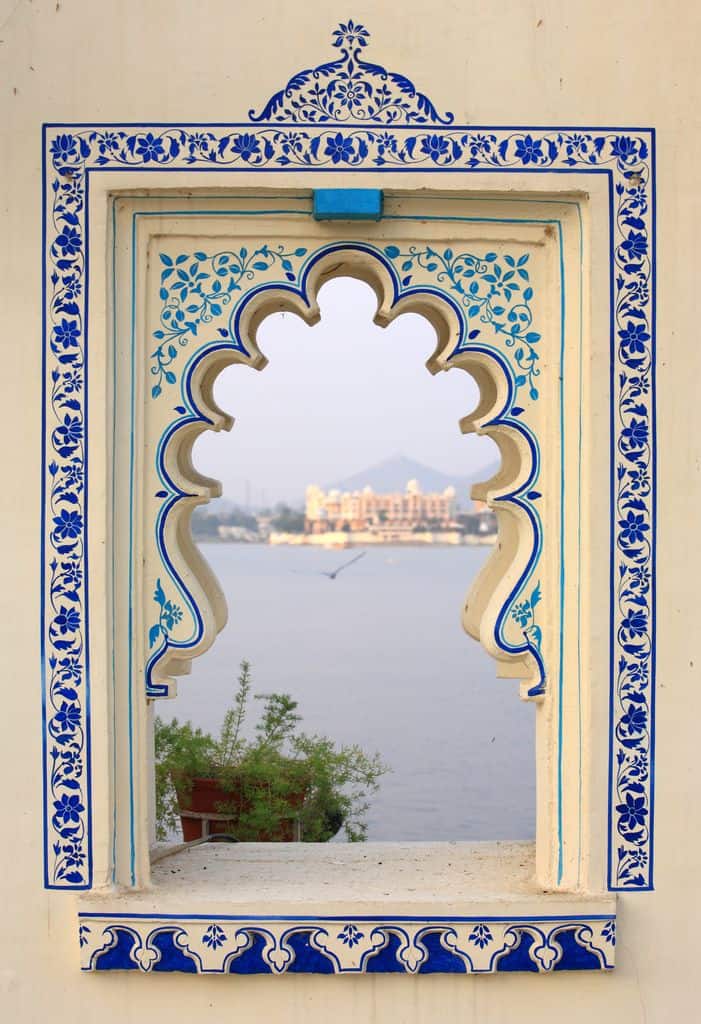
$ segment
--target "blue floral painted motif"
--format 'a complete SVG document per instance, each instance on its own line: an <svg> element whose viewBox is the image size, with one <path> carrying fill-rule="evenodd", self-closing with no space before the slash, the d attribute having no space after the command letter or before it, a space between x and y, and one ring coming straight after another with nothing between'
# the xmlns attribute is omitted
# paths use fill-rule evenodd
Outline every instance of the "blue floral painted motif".
<svg viewBox="0 0 701 1024"><path fill-rule="evenodd" d="M541 587L538 581L528 598L518 602L512 607L511 617L522 629L524 637L529 645L539 652L541 651L542 637L542 628L536 623L535 610L541 599Z"/></svg>
<svg viewBox="0 0 701 1024"><path fill-rule="evenodd" d="M52 182L53 204L51 215L52 239L49 243L48 303L51 325L47 340L53 363L50 369L47 396L53 422L49 435L53 457L48 460L46 482L49 543L54 553L48 564L46 603L48 607L46 701L47 722L46 745L47 779L52 811L51 883L62 886L85 886L90 880L85 850L87 834L86 810L89 798L84 755L86 739L83 699L84 645L83 625L83 565L86 542L83 503L85 454L83 388L84 374L82 280L85 265L84 236L81 220L84 210L82 163L91 149L73 134L59 133L50 143L50 154L59 176Z"/></svg>
<svg viewBox="0 0 701 1024"><path fill-rule="evenodd" d="M475 925L469 936L469 941L481 949L484 949L493 939L492 932L486 924L481 923Z"/></svg>
<svg viewBox="0 0 701 1024"><path fill-rule="evenodd" d="M333 34L333 45L341 51L341 58L298 73L291 78L284 89L274 95L258 116L251 110L248 115L253 122L280 121L290 122L333 123L360 121L412 124L435 122L449 124L454 116L449 113L441 117L432 103L405 77L362 59L362 50L368 45L369 34L363 25L350 21L340 24Z"/></svg>
<svg viewBox="0 0 701 1024"><path fill-rule="evenodd" d="M181 621L183 616L182 608L166 597L159 578L154 592L154 600L159 609L159 617L157 622L149 628L149 646L153 647L159 639L167 641L170 636L175 625Z"/></svg>
<svg viewBox="0 0 701 1024"><path fill-rule="evenodd" d="M354 924L346 924L337 937L346 945L350 948L359 943L364 936L364 933L358 929Z"/></svg>
<svg viewBox="0 0 701 1024"><path fill-rule="evenodd" d="M167 126L141 131L91 129L70 137L74 147L53 159L56 171L70 180L57 185L65 204L81 205L80 179L88 156L94 166L158 166L178 161L184 165L318 168L340 166L439 168L542 170L563 166L608 166L624 179L619 191L618 211L621 234L615 250L622 271L639 276L622 284L642 299L649 281L648 197L648 144L640 137L625 139L631 155L621 156L622 137L613 133L591 134L544 131L538 135L520 131L488 132L462 128L421 130L421 117L403 123L419 126L414 133L363 124L360 117L346 125L319 117L293 127L273 124L274 118L245 130L218 131ZM66 256L77 255L83 241L77 227L69 223L57 234L54 243L57 253Z"/></svg>
<svg viewBox="0 0 701 1024"><path fill-rule="evenodd" d="M272 248L266 244L250 253L245 247L236 252L223 251L210 256L198 251L192 256L183 253L174 258L161 252L160 298L164 303L160 316L161 327L152 335L159 345L151 354L151 374L155 379L151 389L152 398L160 396L165 384L175 384L176 376L171 367L177 357L179 347L184 347L197 335L200 325L208 324L230 304L234 292L241 291L241 281L252 281L257 275L278 267L287 281L296 280L292 262L305 256L307 250L300 247L288 252L283 246Z"/></svg>
<svg viewBox="0 0 701 1024"><path fill-rule="evenodd" d="M227 940L227 936L223 929L218 925L212 923L208 928L202 938L202 943L211 949L215 950L224 944Z"/></svg>
<svg viewBox="0 0 701 1024"><path fill-rule="evenodd" d="M516 390L527 384L530 399L536 401L539 396L535 381L540 372L537 366L539 358L536 347L542 336L531 329L533 317L530 305L533 295L526 266L530 257L527 253L517 257L507 254L500 263L496 253L490 252L481 257L471 253L455 253L449 248L440 252L429 247L421 249L411 245L407 252L401 252L397 246L392 245L385 248L385 253L396 264L401 276L403 286L409 286L416 266L435 275L437 281L456 293L468 319L467 341L472 341L481 333L479 328L469 328L469 322L475 318L484 324L489 324L495 333L504 337L506 347L514 349L513 357L518 369L515 375Z"/></svg>

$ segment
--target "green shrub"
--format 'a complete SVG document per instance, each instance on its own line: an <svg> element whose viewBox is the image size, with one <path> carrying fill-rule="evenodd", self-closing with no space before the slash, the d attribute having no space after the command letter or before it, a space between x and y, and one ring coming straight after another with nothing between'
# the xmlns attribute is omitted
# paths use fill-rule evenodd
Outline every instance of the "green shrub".
<svg viewBox="0 0 701 1024"><path fill-rule="evenodd" d="M163 840L177 828L179 817L178 793L185 800L195 778L217 779L228 797L217 806L217 812L231 814L235 836L243 842L277 838L290 820L298 820L303 842L326 842L343 826L348 841L363 841L368 833L365 821L370 795L378 790L380 777L389 770L378 754L368 755L357 745L337 745L326 736L309 735L298 730L301 718L297 711L298 703L287 693L256 694L264 706L252 740L244 738L243 729L251 693L250 664L243 660L232 703L225 714L218 739L174 718L169 724L156 717L155 726L156 796L156 822L158 839Z"/></svg>

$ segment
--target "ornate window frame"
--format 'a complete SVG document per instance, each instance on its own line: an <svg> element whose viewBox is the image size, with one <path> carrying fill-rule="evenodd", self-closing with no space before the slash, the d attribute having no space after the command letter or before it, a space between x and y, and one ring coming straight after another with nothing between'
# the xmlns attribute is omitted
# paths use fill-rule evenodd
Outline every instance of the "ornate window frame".
<svg viewBox="0 0 701 1024"><path fill-rule="evenodd" d="M285 175L296 183L314 182L314 174L416 174L438 184L444 174L459 174L469 187L471 175L492 175L502 188L513 174L602 175L608 187L611 385L610 432L610 690L608 832L608 888L613 892L653 889L655 588L655 177L653 128L570 128L457 126L451 114L443 114L404 77L363 60L366 29L349 21L333 34L340 58L298 74L257 114L231 125L182 125L50 124L43 129L44 424L43 429L41 621L45 887L80 891L92 887L93 835L88 589L88 401L85 378L90 351L88 298L89 196L91 177L108 172L143 185L151 172L211 173Z"/></svg>

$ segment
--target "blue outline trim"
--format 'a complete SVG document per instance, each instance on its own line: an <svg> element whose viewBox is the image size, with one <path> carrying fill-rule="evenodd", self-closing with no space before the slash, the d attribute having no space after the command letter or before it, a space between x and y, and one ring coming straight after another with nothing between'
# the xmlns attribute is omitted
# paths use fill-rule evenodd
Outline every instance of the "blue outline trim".
<svg viewBox="0 0 701 1024"><path fill-rule="evenodd" d="M235 921L246 922L271 921L312 923L321 922L343 922L348 920L348 915L246 915L214 914L122 913L79 911L78 919L168 921L173 920L212 921ZM535 915L519 916L506 915L448 916L433 915L429 917L420 915L358 915L352 914L353 921L368 923L398 922L445 923L503 923L603 921L612 919L612 914Z"/></svg>
<svg viewBox="0 0 701 1024"><path fill-rule="evenodd" d="M559 653L558 738L557 769L557 792L558 850L557 882L561 884L564 868L563 825L563 789L564 679L564 635L565 631L564 608L565 568L564 554L565 544L565 450L564 380L565 372L564 354L565 338L566 288L562 227L558 221L558 232L560 256L560 276L561 282L560 297L561 309L560 368L561 380L559 396L560 418L560 525L559 548L560 616ZM580 585L581 576L578 582L578 590Z"/></svg>
<svg viewBox="0 0 701 1024"><path fill-rule="evenodd" d="M41 684L42 760L42 790L44 837L43 852L44 888L52 888L52 883L49 876L48 801L47 711L46 706L46 602L45 591L47 579L46 567L47 497L47 458L46 427L48 403L47 384L47 281L48 274L47 245L47 208L48 204L46 164L46 140L47 128L43 125L42 132L42 325L42 384L40 493L41 497L40 524L41 535L40 546L40 662Z"/></svg>
<svg viewBox="0 0 701 1024"><path fill-rule="evenodd" d="M578 532L577 578L581 581L582 573L582 458L583 422L583 319L584 315L583 300L583 280L584 244L581 206L578 202L577 209L579 229L580 277L579 300L579 407L578 430L578 477L577 484ZM577 886L581 884L583 813L582 789L583 785L582 770L582 748L583 726L582 703L581 608L581 584L578 588L577 607L577 675L579 747L578 754L579 784L578 861Z"/></svg>
<svg viewBox="0 0 701 1024"><path fill-rule="evenodd" d="M609 427L609 437L612 449L610 465L610 489L609 500L612 525L609 536L609 672L610 686L609 727L612 732L615 718L615 665L616 655L615 632L615 561L616 557L614 524L616 507L615 482L616 469L615 462L615 440L616 434L615 421L616 411L614 403L616 362L615 357L615 296L614 281L615 259L612 254L610 264L609 279ZM610 837L613 833L613 800L614 784L613 761L615 744L611 735L609 746L609 768L608 789L609 793L608 822L609 849L607 879L609 891L613 889L613 855ZM615 218L613 206L613 177L609 177L608 197L609 213L609 252L613 254L615 250L614 240Z"/></svg>
<svg viewBox="0 0 701 1024"><path fill-rule="evenodd" d="M655 542L656 542L656 504L655 503L656 466L658 466L655 449L654 410L655 364L654 364L654 328L656 315L656 259L654 245L656 227L655 197L655 130L647 128L598 128L598 129L534 127L480 128L475 126L431 126L430 135L454 140L451 144L457 145L456 132L466 132L466 138L472 138L477 132L486 131L494 135L495 140L501 135L500 153L491 152L490 160L475 157L474 161L450 167L431 160L427 156L399 166L387 162L383 165L370 165L371 153L363 166L344 163L342 166L326 163L323 166L290 163L288 166L268 166L264 163L239 162L239 165L233 166L226 161L240 158L231 156L225 145L222 153L227 153L218 164L216 154L213 161L208 157L209 165L202 166L205 158L193 156L191 163L184 153L182 156L164 154L164 163L145 163L140 150L122 158L109 155L104 162L104 169L128 172L129 170L148 171L160 173L196 170L201 173L226 171L238 172L264 171L266 173L306 172L332 173L338 171L355 173L459 173L467 176L473 170L481 173L555 173L564 174L598 173L609 175L609 189L612 198L613 169L595 164L606 162L618 168L616 182L621 184L631 172L642 176L643 183L650 191L650 209L642 209L641 234L648 246L644 273L649 281L651 306L644 299L640 308L651 337L649 372L653 392L647 408L652 429L646 442L645 454L649 455L652 476L646 514L651 517L651 534L649 539L649 566L654 576ZM654 626L655 625L655 588L654 577L650 589L650 617L645 636L648 643L649 731L640 742L650 755L649 780L645 792L649 821L643 840L628 840L620 818L614 819L613 802L617 799L612 771L613 756L610 758L609 871L611 888L619 891L646 891L652 888L652 828L654 818L654 669L655 669ZM86 181L91 171L100 168L88 161L92 153L93 161L99 159L95 154L98 149L99 132L111 126L82 125L62 125L73 132L89 129L73 139L73 150L65 151L65 156L57 155L51 164L58 171L70 169L72 177L79 182L84 173ZM64 883L54 875L50 866L51 824L48 815L48 790L44 797L44 813L45 813L45 868L48 888L85 888L86 883ZM647 865L634 878L631 873L615 874L616 845L620 846L624 853L647 853L650 856ZM535 140L536 144L551 147L547 155L540 151L537 166L527 165L517 152L509 147L522 145L529 136L548 133L550 138ZM620 726L623 729L622 703L616 689L618 681L614 674L611 679L611 747L618 743L615 730ZM562 166L568 130L575 132L593 148L585 158L577 149L568 158L574 166ZM349 122L341 127L334 126L334 134L346 134L355 137L365 132L365 136L381 126L371 122ZM61 127L59 123L44 126L44 157L43 157L42 177L47 201L51 195L47 172L49 132ZM427 135L426 128L392 124L390 131L400 138L406 136L405 149L411 140L406 133L414 132L414 146L417 139ZM43 679L43 757L46 759L46 742L49 734L47 687L48 683L44 674ZM241 122L239 126L259 135L263 140L266 132L280 132L285 126L283 123L268 126ZM89 749L89 677L85 668L84 692L86 695L82 721L88 731L85 736L85 751ZM48 497L46 491L46 479L44 476L43 493L44 494L43 524L44 532L42 536L42 565L46 569L46 528L47 528ZM611 247L611 282L616 272L622 272L620 245ZM140 129L158 127L180 134L198 126L194 124L186 126L167 126L164 123L134 126ZM299 123L289 124L297 130L306 127L310 130L309 138L329 132L329 128ZM43 210L44 255L51 252L48 244L48 210L46 202ZM611 240L623 239L622 229L615 219L610 222ZM42 589L42 606L43 638L47 639L46 592ZM84 847L91 872L92 863L91 837L86 833ZM620 136L630 148L626 151L620 148L616 154L613 140L607 135L616 134L616 145ZM49 350L48 325L45 314L43 321L45 353ZM85 764L85 784L90 787L90 763ZM45 442L50 432L46 415L44 415ZM180 167L164 167L165 162L178 160ZM46 275L44 278L45 299L47 308L49 303ZM59 188L63 177L54 178L50 184ZM81 204L82 219L77 222L80 225L88 216ZM519 133L521 138L515 141L508 133ZM85 816L86 830L90 823L90 811ZM199 125L212 131L217 127L213 125ZM612 390L611 400L613 405L617 392ZM614 308L612 307L612 325L615 330ZM616 508L612 504L615 531ZM44 773L44 786L47 787L47 773ZM225 126L230 130L238 126L235 124ZM123 133L127 125L112 126L119 127ZM642 137L628 138L634 132ZM619 641L614 631L613 642ZM454 159L449 154L446 163ZM43 656L46 657L46 648L43 646ZM612 658L612 666L615 669L615 658ZM503 166L493 166L501 161ZM613 542L618 535L612 535Z"/></svg>
<svg viewBox="0 0 701 1024"><path fill-rule="evenodd" d="M129 514L129 566L128 573L129 583L128 606L128 711L129 761L130 843L130 871L131 885L135 886L135 856L134 773L133 742L133 635L134 598L133 575L133 528L134 506L133 491L130 495ZM134 481L135 449L135 355L134 346L136 315L135 304L136 264L135 221L132 220L131 269L132 280L130 320L131 350L130 356L131 390L130 408L131 424L129 446L130 481Z"/></svg>
<svg viewBox="0 0 701 1024"><path fill-rule="evenodd" d="M116 203L111 206L112 222L112 336L113 342L112 353L112 451L116 453L117 418L116 414L117 402L117 356L116 352L117 326L117 304L116 299L117 287L116 264ZM111 658L112 676L111 696L112 700L112 764L113 778L117 779L117 745L116 712L117 703L116 686L117 675L116 664L116 617L117 601L116 574L114 570L115 558L113 530L112 543L112 578L111 582L112 610L111 634L112 644ZM116 883L118 799L115 791L112 806L112 882ZM116 522L116 473L114 463L112 469L112 522Z"/></svg>
<svg viewBox="0 0 701 1024"><path fill-rule="evenodd" d="M86 881L86 887L91 889L93 872L92 856L92 750L91 709L91 690L87 682L91 677L90 647L89 642L90 631L89 572L89 466L87 441L89 409L86 389L86 399L84 411L84 448L85 454L84 477L84 494L83 509L85 525L84 530L84 593L85 597L84 614L84 639L83 650L85 661L86 684L85 693L85 727L86 773L86 828L89 846L88 869ZM86 259L85 270L84 341L84 370L85 382L88 378L89 356L88 336L89 332L89 264ZM89 217L85 219L85 252L89 254ZM89 177L86 177L85 204L89 208Z"/></svg>
<svg viewBox="0 0 701 1024"><path fill-rule="evenodd" d="M652 268L651 275L652 282L651 295L652 308L651 319L651 355L650 418L651 426L650 435L652 471L651 476L652 483L650 516L651 520L651 570L650 577L651 599L651 618L650 633L651 639L650 662L650 742L649 821L649 888L653 890L654 864L655 778L656 702L656 647L655 643L657 612L656 594L657 590L656 565L657 553L657 468L656 413L657 398L656 379L657 362L656 356L657 294L656 288L657 278L656 247L657 229L656 174L656 135L653 130L650 144L651 162L651 230L650 243Z"/></svg>

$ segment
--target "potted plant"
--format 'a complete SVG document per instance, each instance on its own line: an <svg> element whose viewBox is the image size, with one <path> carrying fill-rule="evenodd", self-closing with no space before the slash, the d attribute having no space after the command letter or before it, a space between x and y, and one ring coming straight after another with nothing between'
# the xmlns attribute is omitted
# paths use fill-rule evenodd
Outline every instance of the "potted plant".
<svg viewBox="0 0 701 1024"><path fill-rule="evenodd" d="M155 720L156 832L161 841L174 831L180 818L185 842L202 837L202 820L206 820L209 834L228 833L241 841L327 841L343 827L348 841L363 841L367 832L364 816L369 806L369 795L377 790L380 778L388 769L378 754L368 755L356 745L338 745L325 736L309 735L299 730L298 704L288 693L256 694L264 706L252 739L245 738L243 729L252 687L249 662L242 661L232 705L227 709L218 740L187 722Z"/></svg>

